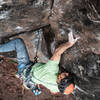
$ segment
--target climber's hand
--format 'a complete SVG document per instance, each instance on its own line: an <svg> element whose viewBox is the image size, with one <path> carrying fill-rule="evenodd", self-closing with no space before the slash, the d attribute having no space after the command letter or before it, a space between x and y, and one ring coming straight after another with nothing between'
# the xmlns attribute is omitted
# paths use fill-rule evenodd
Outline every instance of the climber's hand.
<svg viewBox="0 0 100 100"><path fill-rule="evenodd" d="M74 38L73 33L71 30L70 33L68 35L68 42L71 48L75 43L76 43L78 39L80 39L79 35L78 37L77 35L76 38Z"/></svg>

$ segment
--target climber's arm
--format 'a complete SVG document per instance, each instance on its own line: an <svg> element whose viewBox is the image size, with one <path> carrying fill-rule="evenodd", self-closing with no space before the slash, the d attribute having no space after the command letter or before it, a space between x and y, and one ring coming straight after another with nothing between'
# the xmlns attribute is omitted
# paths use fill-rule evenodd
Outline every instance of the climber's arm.
<svg viewBox="0 0 100 100"><path fill-rule="evenodd" d="M76 43L79 38L80 37L78 37L74 39L72 32L71 31L68 35L68 39L69 41L60 45L55 51L52 57L51 56L51 60L56 61L60 61L61 56L67 49L71 47Z"/></svg>
<svg viewBox="0 0 100 100"><path fill-rule="evenodd" d="M58 61L60 61L61 56L64 52L65 51L72 46L71 45L69 42L67 42L63 44L58 47L55 51L52 57L51 56L51 60Z"/></svg>

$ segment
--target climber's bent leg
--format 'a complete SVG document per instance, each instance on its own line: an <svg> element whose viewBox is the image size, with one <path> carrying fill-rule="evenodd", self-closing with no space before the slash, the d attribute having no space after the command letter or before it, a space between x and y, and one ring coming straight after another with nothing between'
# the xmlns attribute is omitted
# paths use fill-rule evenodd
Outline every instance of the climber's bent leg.
<svg viewBox="0 0 100 100"><path fill-rule="evenodd" d="M17 53L18 66L23 66L29 63L30 62L28 53L24 42L21 38L16 38L4 44L1 44L0 47L0 52L5 52L16 51Z"/></svg>

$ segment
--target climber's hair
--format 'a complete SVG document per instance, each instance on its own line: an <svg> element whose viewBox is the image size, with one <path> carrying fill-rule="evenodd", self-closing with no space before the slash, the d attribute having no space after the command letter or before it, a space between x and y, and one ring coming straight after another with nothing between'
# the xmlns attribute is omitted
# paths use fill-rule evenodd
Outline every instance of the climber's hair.
<svg viewBox="0 0 100 100"><path fill-rule="evenodd" d="M62 93L64 93L65 89L68 87L73 84L73 86L75 86L74 79L72 76L73 75L70 75L62 79L58 85L59 91Z"/></svg>

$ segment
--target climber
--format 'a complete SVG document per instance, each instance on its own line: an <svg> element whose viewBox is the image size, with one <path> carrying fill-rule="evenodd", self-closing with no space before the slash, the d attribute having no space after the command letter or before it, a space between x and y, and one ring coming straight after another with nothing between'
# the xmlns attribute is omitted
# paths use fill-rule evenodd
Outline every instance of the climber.
<svg viewBox="0 0 100 100"><path fill-rule="evenodd" d="M23 40L19 38L16 38L4 44L1 44L0 47L0 52L5 52L16 51L17 53L18 67L18 71L16 75L17 77L21 77L23 80L23 84L29 89L33 89L34 94L36 91L34 92L34 91L36 88L34 89L34 84L41 84L50 90L50 92L55 94L55 93L59 92L63 93L67 95L72 93L74 89L75 85L74 80L69 73L62 73L58 75L59 67L59 65L58 67L61 57L61 56L64 52L65 51L69 48L70 48L76 43L79 38L79 37L74 38L72 33L71 31L68 35L68 42L65 43L60 45L55 51L53 55L50 59L46 64L39 62L34 64L30 61L27 49L26 48L25 44ZM38 95L37 93L36 95Z"/></svg>

